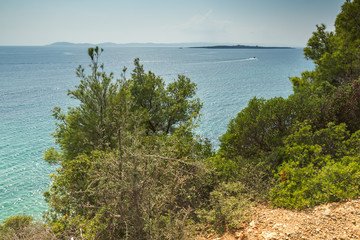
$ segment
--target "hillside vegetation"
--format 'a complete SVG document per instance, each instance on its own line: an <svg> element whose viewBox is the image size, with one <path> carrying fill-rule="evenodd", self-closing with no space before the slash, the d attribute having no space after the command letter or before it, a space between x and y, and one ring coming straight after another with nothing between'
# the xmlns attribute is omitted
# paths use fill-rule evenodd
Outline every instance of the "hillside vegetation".
<svg viewBox="0 0 360 240"><path fill-rule="evenodd" d="M292 209L303 209L323 204L360 197L360 53L360 0L348 1L342 5L342 10L336 19L334 32L328 32L325 25L318 25L304 50L305 57L315 62L315 70L302 73L300 77L291 78L294 93L287 98L252 98L247 105L229 124L226 133L220 137L220 148L216 153L206 139L201 139L194 134L202 104L196 97L196 85L186 76L179 75L175 81L166 85L163 79L151 72L146 72L138 59L134 59L134 67L128 80L125 67L120 79L115 79L114 74L106 72L99 60L102 50L97 47L88 49L91 64L89 71L79 66L76 73L80 83L67 94L79 102L78 107L71 107L64 111L57 107L52 111L57 123L54 135L58 147L48 149L44 155L45 160L59 167L51 177L52 185L44 194L50 209L44 217L45 224L36 223L26 216L16 216L6 219L0 226L0 239L36 239L52 239L192 239L200 233L219 233L240 227L245 222L251 220L249 211L254 204L268 202L271 206Z"/></svg>

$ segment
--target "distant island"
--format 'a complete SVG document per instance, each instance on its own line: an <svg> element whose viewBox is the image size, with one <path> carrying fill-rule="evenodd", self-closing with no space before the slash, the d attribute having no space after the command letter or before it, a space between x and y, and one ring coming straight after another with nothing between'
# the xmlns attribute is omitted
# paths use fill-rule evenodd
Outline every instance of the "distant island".
<svg viewBox="0 0 360 240"><path fill-rule="evenodd" d="M85 47L89 48L90 47L94 47L96 45L107 46L114 46L118 44L112 43L105 43L97 44L85 43L81 43L63 42L57 42L47 45L44 46L46 47Z"/></svg>
<svg viewBox="0 0 360 240"><path fill-rule="evenodd" d="M241 45L216 45L214 46L208 46L192 47L189 48L199 48L216 49L293 49L295 48L289 47L271 47L261 46L255 45L257 46Z"/></svg>
<svg viewBox="0 0 360 240"><path fill-rule="evenodd" d="M181 43L150 43L152 42L146 43L121 43L121 44L109 42L99 43L95 44L91 43L82 43L62 42L57 42L46 45L44 46L47 47L88 47L86 48L97 46L105 48L110 47L185 47L183 48L192 47L199 47L209 45L215 45L216 43L203 42Z"/></svg>
<svg viewBox="0 0 360 240"><path fill-rule="evenodd" d="M109 42L95 44L89 43L81 43L61 42L57 42L44 46L49 47L87 47L87 48L96 46L103 47L173 47L196 48L219 49L295 49L291 47L271 47L261 46L255 45L257 46L245 45L215 45L216 43L195 42L191 43L130 43L120 44Z"/></svg>

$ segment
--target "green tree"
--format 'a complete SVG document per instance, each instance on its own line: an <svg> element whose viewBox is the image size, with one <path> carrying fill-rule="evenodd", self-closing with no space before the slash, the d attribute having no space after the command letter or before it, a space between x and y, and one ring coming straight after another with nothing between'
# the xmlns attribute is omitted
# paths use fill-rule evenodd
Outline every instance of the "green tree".
<svg viewBox="0 0 360 240"><path fill-rule="evenodd" d="M189 125L188 131L192 131L202 106L198 98L194 98L196 91L196 86L189 78L179 75L177 80L165 86L163 79L150 72L146 74L138 58L134 62L135 66L131 79L125 79L125 67L121 79L114 80L114 73L107 74L104 70L104 65L99 63L99 58L103 50L97 47L87 50L91 60L91 75L86 75L83 66L78 67L76 73L81 83L73 90L68 91L69 96L79 101L80 105L77 107L69 108L66 114L58 107L54 108L53 115L58 122L56 131L53 135L60 148L60 154L56 152L54 148L50 148L45 154L45 158L48 162L55 163L61 160L70 160L81 154L88 154L94 150L102 150L121 148L123 134L128 133L139 121L144 125L147 135L154 134L170 134L183 125Z"/></svg>
<svg viewBox="0 0 360 240"><path fill-rule="evenodd" d="M108 148L115 148L118 143L118 133L124 123L124 117L113 117L120 114L125 115L129 97L125 88L126 82L119 80L115 81L112 73L106 74L103 64L99 64L98 60L103 50L97 47L95 48L90 48L88 52L91 62L90 66L92 71L92 75L86 75L83 67L79 66L76 71L77 77L80 78L80 84L73 90L68 91L69 96L79 101L80 105L77 107L69 108L65 115L60 107L55 107L53 111L53 115L58 122L56 131L53 135L60 148L60 155L52 148L45 153L46 159L51 162L56 162L56 160L70 160L81 154L87 154L94 150L105 150Z"/></svg>
<svg viewBox="0 0 360 240"><path fill-rule="evenodd" d="M358 79L360 75L360 37L358 24L360 17L360 12L359 8L360 2L359 0L355 0L351 1L347 1L343 4L342 9L335 22L335 32L327 32L324 24L320 25L317 25L317 30L309 40L307 46L304 50L304 53L307 58L314 60L316 67L313 75L315 83L320 83L326 81L337 87Z"/></svg>
<svg viewBox="0 0 360 240"><path fill-rule="evenodd" d="M232 158L238 156L251 159L260 158L264 161L270 153L278 147L283 146L284 137L287 137L291 130L294 122L299 121L309 120L321 126L324 117L325 103L326 97L321 97L322 91L321 87L312 91L309 87L299 89L297 94L291 95L288 99L280 98L272 98L268 100L255 98L250 100L247 107L242 110L236 117L230 121L227 132L220 138L221 143L219 152L221 156ZM269 163L275 166L282 161L279 159L272 159L276 162Z"/></svg>
<svg viewBox="0 0 360 240"><path fill-rule="evenodd" d="M317 31L313 33L312 37L308 40L307 46L304 50L304 54L307 59L312 59L316 63L319 61L322 56L326 53L331 53L332 51L331 43L331 39L334 35L333 32L327 32L326 30L326 26L323 24L319 25L316 25L317 29Z"/></svg>
<svg viewBox="0 0 360 240"><path fill-rule="evenodd" d="M249 101L248 106L239 113L238 116L230 121L227 132L221 137L220 153L227 157L233 157L239 155L248 158L260 157L265 153L270 152L272 148L278 146L281 142L282 137L287 133L288 126L291 125L292 119L292 114L291 110L286 103L286 100L282 98L273 98L269 100L254 98Z"/></svg>
<svg viewBox="0 0 360 240"><path fill-rule="evenodd" d="M350 145L358 146L357 138L359 127L359 105L360 47L359 21L360 17L360 0L348 0L343 4L341 13L336 18L334 33L327 31L324 24L316 26L317 30L313 34L304 50L305 57L314 61L315 70L303 72L300 77L291 78L294 92L287 99L279 98L274 98L267 100L254 98L249 101L248 105L229 123L227 131L220 139L220 148L217 155L209 160L221 178L227 181L241 181L246 192L256 189L257 193L262 192L266 194L268 189L273 188L271 195L273 205L300 208L311 206L321 203L357 196L359 192L357 187L359 165L357 148ZM307 123L300 128L296 122ZM270 180L274 180L274 184L269 184ZM259 185L266 187L259 189ZM348 125L347 129L344 124Z"/></svg>
<svg viewBox="0 0 360 240"><path fill-rule="evenodd" d="M204 159L213 154L209 143L196 137L193 132L201 106L199 99L194 98L196 85L184 76L179 76L177 80L166 86L162 79L151 72L145 73L137 58L134 62L135 68L130 79L125 79L125 68L120 79L114 80L113 73L105 74L103 65L99 65L98 60L102 51L98 47L88 51L91 61L91 75L85 75L85 69L80 66L77 70L77 75L80 79L80 84L68 94L79 101L79 106L68 109L67 113L63 113L59 108L54 108L54 117L59 121L54 136L60 148L59 153L53 148L45 152L45 159L51 163L60 163L60 168L51 177L53 181L50 190L44 193L50 209L46 216L48 221L52 223L58 236L64 238L72 236L84 237L88 239L184 239L187 235L186 231L188 222L195 218L194 209L202 206L214 184L211 175L203 163Z"/></svg>
<svg viewBox="0 0 360 240"><path fill-rule="evenodd" d="M146 112L144 121L147 127L149 133L155 134L162 133L166 134L173 133L179 125L195 120L199 115L200 110L202 106L198 98L194 99L196 91L196 85L190 81L190 79L182 75L179 75L177 81L172 82L166 88L163 79L151 72L145 73L142 65L140 65L139 59L135 59L134 63L135 67L132 74L131 85L130 91L134 102L133 109Z"/></svg>
<svg viewBox="0 0 360 240"><path fill-rule="evenodd" d="M348 129L352 132L359 130L360 122L360 84L359 80L345 85L338 88L332 96L330 97L326 107L326 117L331 121L333 121L338 124L342 123L346 123Z"/></svg>
<svg viewBox="0 0 360 240"><path fill-rule="evenodd" d="M359 24L360 16L360 11L359 9L360 5L360 1L358 0L346 0L342 7L341 11L338 15L335 22L336 32L336 34L343 35L348 35L342 37L348 37L350 41L351 40L359 40L360 38L360 28Z"/></svg>

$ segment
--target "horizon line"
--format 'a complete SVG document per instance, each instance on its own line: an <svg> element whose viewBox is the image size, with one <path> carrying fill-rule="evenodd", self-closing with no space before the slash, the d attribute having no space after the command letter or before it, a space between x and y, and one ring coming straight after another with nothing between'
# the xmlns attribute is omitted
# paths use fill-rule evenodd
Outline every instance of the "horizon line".
<svg viewBox="0 0 360 240"><path fill-rule="evenodd" d="M75 42L59 41L60 42L55 42L47 44L31 45L0 45L2 47L56 47L56 45L72 45L76 46L83 45L91 45L95 46L100 45L112 45L116 46L117 44L120 48L120 46L141 45L167 45L171 47L181 47L185 45L199 45L203 46L206 45L215 46L219 45L234 46L238 45L249 46L273 47L288 47L299 48L303 48L306 46L300 46L285 44L278 44L256 43L229 43L207 42L179 42L175 43L167 42L137 42L121 43L109 42L93 43L89 43L83 42L79 43Z"/></svg>

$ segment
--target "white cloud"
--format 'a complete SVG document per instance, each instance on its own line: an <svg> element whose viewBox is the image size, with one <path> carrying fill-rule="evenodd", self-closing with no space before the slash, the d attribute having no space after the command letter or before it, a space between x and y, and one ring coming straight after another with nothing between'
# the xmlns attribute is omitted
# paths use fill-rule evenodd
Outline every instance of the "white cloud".
<svg viewBox="0 0 360 240"><path fill-rule="evenodd" d="M203 14L197 14L192 17L184 23L171 27L171 31L172 30L177 33L182 35L182 38L186 38L190 41L205 41L209 42L214 41L225 41L229 34L229 30L233 24L232 21L220 19L215 16L213 10L209 10Z"/></svg>
<svg viewBox="0 0 360 240"><path fill-rule="evenodd" d="M203 25L209 18L213 11L211 10L210 10L204 15L199 15L199 14L192 17L187 23L183 25L183 27L187 27L198 26Z"/></svg>

